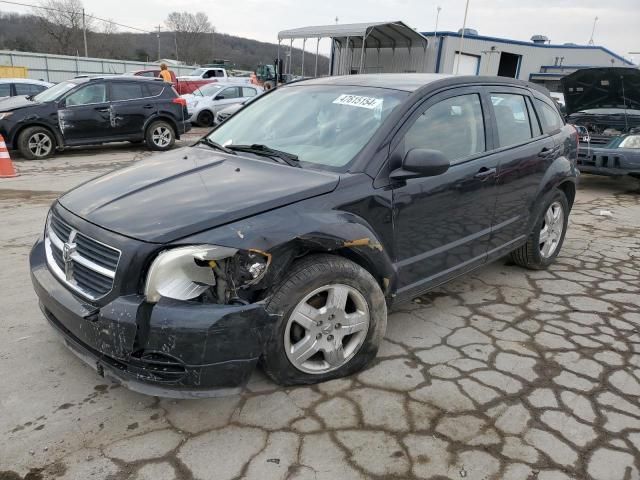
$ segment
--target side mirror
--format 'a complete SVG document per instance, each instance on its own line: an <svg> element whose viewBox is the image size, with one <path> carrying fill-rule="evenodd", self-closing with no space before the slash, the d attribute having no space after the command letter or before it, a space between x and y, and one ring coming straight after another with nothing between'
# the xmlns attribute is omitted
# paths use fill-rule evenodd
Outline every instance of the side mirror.
<svg viewBox="0 0 640 480"><path fill-rule="evenodd" d="M219 95L218 95L213 99L216 100L220 100L225 99L225 96L221 94Z"/></svg>
<svg viewBox="0 0 640 480"><path fill-rule="evenodd" d="M422 149L417 148L409 151L405 156L402 163L402 167L391 172L390 177L395 180L404 180L414 178L436 176L446 172L450 166L450 162L440 150Z"/></svg>

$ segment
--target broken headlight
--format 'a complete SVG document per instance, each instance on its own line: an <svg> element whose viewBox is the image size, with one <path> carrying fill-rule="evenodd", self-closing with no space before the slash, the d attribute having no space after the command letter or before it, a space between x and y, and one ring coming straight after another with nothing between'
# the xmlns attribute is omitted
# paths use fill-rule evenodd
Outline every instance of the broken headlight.
<svg viewBox="0 0 640 480"><path fill-rule="evenodd" d="M153 262L148 272L145 287L145 295L148 302L155 303L163 297L181 300L196 298L216 283L213 267L215 261L235 255L238 249L217 246L201 245L197 246L180 247L164 251Z"/></svg>
<svg viewBox="0 0 640 480"><path fill-rule="evenodd" d="M180 300L194 299L207 292L206 297L218 303L227 303L231 301L243 301L239 292L259 283L265 275L271 261L271 254L257 250L240 250L233 248L210 245L198 245L200 246L177 247L160 253L151 266L147 275L145 287L145 295L148 302L155 303L164 297Z"/></svg>

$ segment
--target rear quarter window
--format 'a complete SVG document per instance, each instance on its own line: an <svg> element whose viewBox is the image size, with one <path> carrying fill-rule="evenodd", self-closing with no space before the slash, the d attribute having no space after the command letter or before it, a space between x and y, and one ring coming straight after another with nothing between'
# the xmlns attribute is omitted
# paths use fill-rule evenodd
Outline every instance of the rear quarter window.
<svg viewBox="0 0 640 480"><path fill-rule="evenodd" d="M147 91L147 95L145 96L156 96L160 95L163 91L165 87L164 83L162 82L153 82L155 83L150 83L145 85L146 91ZM177 93L176 91L176 95L177 97Z"/></svg>
<svg viewBox="0 0 640 480"><path fill-rule="evenodd" d="M10 84L8 83L0 83L0 97L4 97L12 95L11 94Z"/></svg>
<svg viewBox="0 0 640 480"><path fill-rule="evenodd" d="M549 133L561 129L564 123L556 107L549 106L546 102L536 98L535 101L535 106L542 124L542 128L545 133Z"/></svg>

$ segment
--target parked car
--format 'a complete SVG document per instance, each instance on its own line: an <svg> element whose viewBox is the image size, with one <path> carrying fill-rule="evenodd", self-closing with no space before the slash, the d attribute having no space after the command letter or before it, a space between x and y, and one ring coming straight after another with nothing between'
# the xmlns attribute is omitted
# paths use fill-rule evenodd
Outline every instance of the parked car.
<svg viewBox="0 0 640 480"><path fill-rule="evenodd" d="M240 103L233 104L227 107L221 109L216 112L214 119L214 125L218 125L226 120L231 116L241 109L245 105L258 98L260 96L255 96L247 99Z"/></svg>
<svg viewBox="0 0 640 480"><path fill-rule="evenodd" d="M0 129L9 149L18 149L25 159L43 159L53 155L55 151L66 147L122 141L144 141L151 150L168 150L180 135L190 129L185 100L179 97L170 85L160 80L137 77L112 76L108 77L84 77L62 82L32 97L16 97L0 100Z"/></svg>
<svg viewBox="0 0 640 480"><path fill-rule="evenodd" d="M566 106L567 122L577 125L584 126L589 133L591 146L606 146L614 137L631 133L633 129L640 129L640 70L635 68L611 67L609 68L591 68L581 69L561 79Z"/></svg>
<svg viewBox="0 0 640 480"><path fill-rule="evenodd" d="M23 78L0 78L0 100L6 97L21 96L31 96L39 93L54 85L54 84L38 80L34 80Z"/></svg>
<svg viewBox="0 0 640 480"><path fill-rule="evenodd" d="M607 145L601 146L581 145L578 157L578 166L581 172L600 175L613 176L617 176L628 175L636 178L640 178L640 129L638 133L618 136L613 138Z"/></svg>
<svg viewBox="0 0 640 480"><path fill-rule="evenodd" d="M239 83L237 82L249 83L250 79L248 75L236 76L230 74L224 67L200 67L195 69L187 75L178 77L181 80L188 80L209 79L221 82L232 82Z"/></svg>
<svg viewBox="0 0 640 480"><path fill-rule="evenodd" d="M216 113L220 110L229 106L242 104L246 100L257 96L263 93L263 89L254 85L242 84L212 84L204 86L198 89L191 94L181 96L186 100L189 117L191 122L203 126L213 126Z"/></svg>
<svg viewBox="0 0 640 480"><path fill-rule="evenodd" d="M178 78L172 70L169 70L172 80L172 85L179 95L188 94L206 85L217 82L215 79L187 79L182 77ZM128 72L123 75L127 76L139 76L151 78L160 78L160 68L156 69L148 69Z"/></svg>
<svg viewBox="0 0 640 480"><path fill-rule="evenodd" d="M262 95L192 146L154 157L83 184L59 198L49 212L43 237L36 242L30 254L31 277L44 315L68 346L102 375L112 377L135 391L167 397L195 397L238 392L260 360L269 376L283 385L308 384L350 375L366 366L375 356L386 329L387 309L508 254L519 266L546 269L560 252L575 194L577 142L575 129L564 123L548 93L532 84L508 78L425 74L384 74L320 78L282 86Z"/></svg>

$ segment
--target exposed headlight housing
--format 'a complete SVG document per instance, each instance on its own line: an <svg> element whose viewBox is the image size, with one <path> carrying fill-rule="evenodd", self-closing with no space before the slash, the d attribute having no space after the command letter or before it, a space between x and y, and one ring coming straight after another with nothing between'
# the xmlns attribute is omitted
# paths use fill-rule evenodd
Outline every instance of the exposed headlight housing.
<svg viewBox="0 0 640 480"><path fill-rule="evenodd" d="M160 253L151 266L147 275L144 293L148 302L155 303L159 301L161 297L166 297L179 300L189 300L197 297L216 284L216 278L214 272L215 261L231 257L237 253L237 249L219 246L205 245L178 247Z"/></svg>

